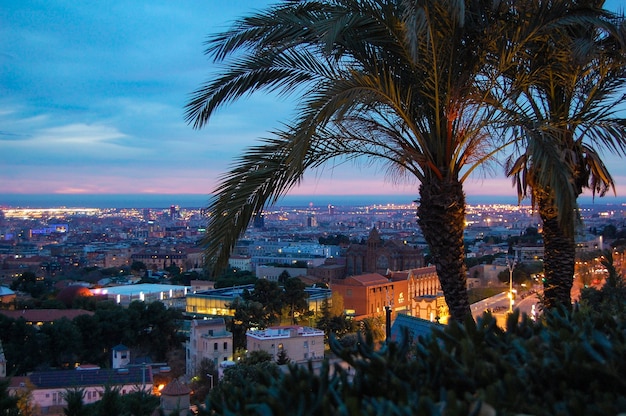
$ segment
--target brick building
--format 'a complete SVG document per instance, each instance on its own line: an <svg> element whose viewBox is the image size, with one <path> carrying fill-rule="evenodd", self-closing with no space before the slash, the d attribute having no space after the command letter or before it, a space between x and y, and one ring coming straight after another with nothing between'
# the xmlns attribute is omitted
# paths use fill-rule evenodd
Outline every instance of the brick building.
<svg viewBox="0 0 626 416"><path fill-rule="evenodd" d="M424 266L424 258L421 249L411 246L400 240L391 240L383 241L377 229L373 227L365 244L353 244L349 246L346 252L346 276L358 275L368 273L376 273L384 275L390 270L405 270L422 267Z"/></svg>

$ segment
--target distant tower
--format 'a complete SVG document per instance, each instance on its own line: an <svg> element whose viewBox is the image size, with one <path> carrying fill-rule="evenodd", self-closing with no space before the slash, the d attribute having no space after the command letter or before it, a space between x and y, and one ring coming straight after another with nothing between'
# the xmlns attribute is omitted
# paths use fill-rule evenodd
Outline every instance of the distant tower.
<svg viewBox="0 0 626 416"><path fill-rule="evenodd" d="M309 214L307 218L307 227L312 228L317 227L317 222L316 218L314 214Z"/></svg>
<svg viewBox="0 0 626 416"><path fill-rule="evenodd" d="M7 363L4 353L2 343L0 340L0 379L6 377Z"/></svg>
<svg viewBox="0 0 626 416"><path fill-rule="evenodd" d="M335 213L335 206L331 204L329 204L328 207L328 214L330 215L334 215Z"/></svg>
<svg viewBox="0 0 626 416"><path fill-rule="evenodd" d="M176 217L177 211L177 207L175 205L171 205L170 208L170 219L175 219Z"/></svg>
<svg viewBox="0 0 626 416"><path fill-rule="evenodd" d="M119 344L112 348L112 365L113 369L117 369L126 367L130 362L130 350L125 345Z"/></svg>

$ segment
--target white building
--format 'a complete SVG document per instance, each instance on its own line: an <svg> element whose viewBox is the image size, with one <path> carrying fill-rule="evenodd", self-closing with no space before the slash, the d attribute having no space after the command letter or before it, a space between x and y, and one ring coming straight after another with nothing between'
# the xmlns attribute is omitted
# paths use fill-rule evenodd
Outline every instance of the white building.
<svg viewBox="0 0 626 416"><path fill-rule="evenodd" d="M15 394L19 392L30 392L31 402L40 409L41 414L64 415L63 409L67 404L64 398L68 391L74 389L80 389L84 392L83 403L88 404L95 403L101 399L107 385L117 389L123 395L141 390L151 393L153 388L152 370L150 366L141 366L113 369L104 369L95 366L85 369L78 368L73 370L36 371L26 376L12 377L9 392Z"/></svg>
<svg viewBox="0 0 626 416"><path fill-rule="evenodd" d="M232 333L226 330L225 321L223 318L215 318L206 320L193 320L191 324L190 338L186 345L186 375L190 377L194 376L198 369L202 360L206 359L214 363L216 369L221 362L233 360L233 340Z"/></svg>
<svg viewBox="0 0 626 416"><path fill-rule="evenodd" d="M309 327L293 325L295 326L281 326L273 327L262 330L247 331L246 335L248 351L258 351L262 350L268 352L273 358L276 361L281 350L284 350L291 362L298 363L305 363L311 360L316 361L324 359L324 331Z"/></svg>
<svg viewBox="0 0 626 416"><path fill-rule="evenodd" d="M253 270L252 264L250 256L232 255L229 259L229 266L232 268L236 268L242 271L252 272Z"/></svg>
<svg viewBox="0 0 626 416"><path fill-rule="evenodd" d="M165 304L169 308L184 310L186 305L185 297L191 290L191 286L187 286L160 284L131 284L129 285L113 286L94 289L90 289L92 293L97 296L105 296L110 299L123 306L127 306L133 301L137 300L147 302L159 301Z"/></svg>

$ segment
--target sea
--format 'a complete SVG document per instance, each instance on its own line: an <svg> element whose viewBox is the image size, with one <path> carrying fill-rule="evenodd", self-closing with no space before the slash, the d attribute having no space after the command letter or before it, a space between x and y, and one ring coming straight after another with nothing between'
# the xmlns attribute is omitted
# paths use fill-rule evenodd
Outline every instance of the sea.
<svg viewBox="0 0 626 416"><path fill-rule="evenodd" d="M205 194L0 194L0 208L77 208L141 208L163 209L173 205L182 208L202 208L208 206L211 200L211 195ZM410 205L420 196L400 195L287 195L278 200L274 207L306 207L348 206L397 205ZM519 204L516 196L480 196L468 195L466 201L468 205ZM580 205L606 205L618 207L626 206L626 198L606 197L593 200L589 197L582 197L578 200ZM523 200L521 205L530 205L530 200Z"/></svg>

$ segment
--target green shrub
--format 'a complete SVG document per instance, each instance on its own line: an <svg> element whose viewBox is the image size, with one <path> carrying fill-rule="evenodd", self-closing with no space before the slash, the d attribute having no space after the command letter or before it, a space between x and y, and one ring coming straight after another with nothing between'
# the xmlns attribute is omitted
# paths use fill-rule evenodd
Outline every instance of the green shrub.
<svg viewBox="0 0 626 416"><path fill-rule="evenodd" d="M485 314L475 322L471 319L463 324L454 323L434 330L431 335L411 343L390 343L375 349L370 339L360 336L354 347L342 348L336 340L331 339L331 349L344 361L344 365L326 363L318 370L290 365L287 374L273 373L263 379L232 391L227 400L214 408L216 414L293 415L481 415L615 415L626 411L626 323L623 314L615 314L624 307L608 307L609 302L624 303L624 297L603 297L605 309L589 307L586 300L571 313L563 310L549 312L537 323L515 312L508 317L506 330L498 327L493 316Z"/></svg>

